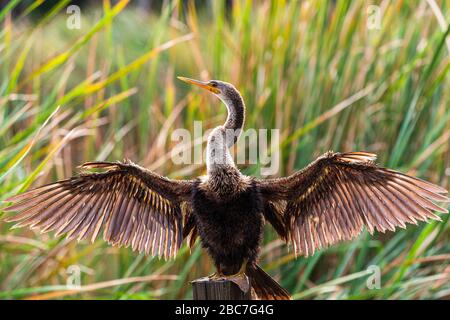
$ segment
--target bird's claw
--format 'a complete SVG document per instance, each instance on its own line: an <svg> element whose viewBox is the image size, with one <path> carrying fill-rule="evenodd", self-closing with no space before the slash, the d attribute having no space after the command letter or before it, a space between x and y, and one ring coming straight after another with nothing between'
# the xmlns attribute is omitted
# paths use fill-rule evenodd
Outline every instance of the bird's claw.
<svg viewBox="0 0 450 320"><path fill-rule="evenodd" d="M234 275L228 276L227 275L226 279L234 283L239 287L242 292L246 293L249 291L250 287L250 281L248 277L245 273L241 272L243 273L238 273Z"/></svg>
<svg viewBox="0 0 450 320"><path fill-rule="evenodd" d="M242 292L247 293L250 288L250 282L248 277L242 270L237 273L232 275L224 275L216 272L212 274L207 277L209 280L216 281L230 281L234 283L239 287Z"/></svg>

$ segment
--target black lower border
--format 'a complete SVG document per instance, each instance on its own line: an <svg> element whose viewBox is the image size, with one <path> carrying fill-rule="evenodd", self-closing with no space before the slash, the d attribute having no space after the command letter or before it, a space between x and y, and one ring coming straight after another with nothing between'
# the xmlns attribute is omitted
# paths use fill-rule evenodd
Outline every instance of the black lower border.
<svg viewBox="0 0 450 320"><path fill-rule="evenodd" d="M47 319L56 319L63 320L67 317L75 317L83 319L97 319L106 319L117 318L126 320L143 319L289 319L318 318L328 316L335 318L345 317L345 319L352 318L365 319L371 316L382 320L387 316L392 316L391 312L398 311L402 318L435 315L441 311L446 315L450 305L449 301L320 301L316 300L296 301L129 301L113 301L99 300L95 301L77 300L51 301L19 301L9 300L0 302L1 314L17 314L30 313L36 316L43 316Z"/></svg>

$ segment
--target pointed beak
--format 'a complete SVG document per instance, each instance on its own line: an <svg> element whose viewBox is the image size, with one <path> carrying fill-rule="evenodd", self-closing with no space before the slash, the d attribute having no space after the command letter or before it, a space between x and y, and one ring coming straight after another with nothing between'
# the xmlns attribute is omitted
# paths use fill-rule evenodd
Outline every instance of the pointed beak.
<svg viewBox="0 0 450 320"><path fill-rule="evenodd" d="M208 84L208 82L201 81L184 77L178 76L177 78L180 80L190 84L195 85L202 88L207 90L216 94L220 93L220 90Z"/></svg>

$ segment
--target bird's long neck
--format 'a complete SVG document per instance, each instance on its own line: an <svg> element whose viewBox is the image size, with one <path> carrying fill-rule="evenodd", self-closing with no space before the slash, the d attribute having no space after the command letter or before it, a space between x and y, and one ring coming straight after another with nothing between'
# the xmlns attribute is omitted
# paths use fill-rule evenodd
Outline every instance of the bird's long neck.
<svg viewBox="0 0 450 320"><path fill-rule="evenodd" d="M223 126L226 130L233 134L234 138L231 140L227 140L227 146L232 147L237 140L242 130L244 124L245 118L245 105L241 96L236 91L236 95L232 95L228 98L223 98L222 100L226 106L228 111L228 115L226 120Z"/></svg>
<svg viewBox="0 0 450 320"><path fill-rule="evenodd" d="M236 142L241 134L245 118L245 105L242 98L238 92L229 94L226 98L221 98L221 99L227 107L228 113L227 119L223 125L215 128L208 137L207 152L207 158L206 160L208 175L214 174L230 168L236 168L232 157L229 150Z"/></svg>

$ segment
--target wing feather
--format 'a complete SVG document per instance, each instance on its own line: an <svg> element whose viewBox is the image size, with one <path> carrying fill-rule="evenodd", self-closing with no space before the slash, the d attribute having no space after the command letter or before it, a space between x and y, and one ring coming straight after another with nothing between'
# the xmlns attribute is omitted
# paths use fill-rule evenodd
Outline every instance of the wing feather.
<svg viewBox="0 0 450 320"><path fill-rule="evenodd" d="M274 226L279 218L284 222L276 227L278 233L287 235L284 239L293 244L296 255L310 256L318 249L326 247L337 242L354 238L366 227L371 234L376 230L382 232L387 230L394 231L396 227L405 228L407 223L417 224L417 221L442 220L433 212L448 213L447 209L434 202L449 202L447 190L424 180L375 165L376 156L372 153L362 152L340 153L328 152L304 169L286 178L256 180L266 203L265 215ZM281 210L275 210L275 217L269 208L285 208Z"/></svg>
<svg viewBox="0 0 450 320"><path fill-rule="evenodd" d="M55 231L57 235L66 234L69 239L76 238L80 240L88 238L93 242L103 228L103 239L114 246L131 246L135 250L166 258L175 257L183 239L182 233L183 215L181 208L182 203L189 201L192 183L184 180L171 180L144 169L128 161L123 163L95 162L83 164L82 169L104 169L108 171L93 173L85 172L78 176L46 185L12 197L5 201L13 203L3 211L18 213L9 217L5 220L18 223L14 227L29 226L33 228L39 228L42 232Z"/></svg>

